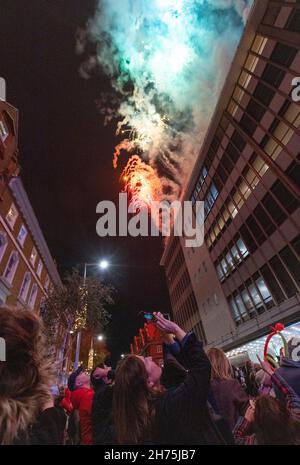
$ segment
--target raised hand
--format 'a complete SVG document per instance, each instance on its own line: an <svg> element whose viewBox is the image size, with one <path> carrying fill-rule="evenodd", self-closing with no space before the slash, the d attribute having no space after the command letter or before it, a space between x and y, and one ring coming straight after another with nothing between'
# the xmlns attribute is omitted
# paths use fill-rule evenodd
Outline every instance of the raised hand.
<svg viewBox="0 0 300 465"><path fill-rule="evenodd" d="M159 329L160 330L164 333L167 334L174 334L175 336L179 341L183 339L186 334L176 323L171 321L167 319L159 312L154 312L153 314L156 320L155 323Z"/></svg>

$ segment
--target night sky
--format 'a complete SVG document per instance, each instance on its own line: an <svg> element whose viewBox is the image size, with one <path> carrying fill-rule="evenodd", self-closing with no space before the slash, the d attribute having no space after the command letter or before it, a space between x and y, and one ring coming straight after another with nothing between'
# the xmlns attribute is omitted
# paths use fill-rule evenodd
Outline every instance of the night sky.
<svg viewBox="0 0 300 465"><path fill-rule="evenodd" d="M160 238L99 238L96 234L96 204L102 200L116 200L121 187L119 180L120 171L116 172L112 166L112 156L115 143L115 123L107 127L103 127L103 118L99 113L95 102L102 92L110 92L109 82L98 73L89 80L83 80L77 72L84 57L75 54L75 34L78 27L83 26L94 10L96 0L0 0L0 76L7 80L7 101L19 109L19 141L21 176L50 249L61 273L85 262L96 262L101 258L108 258L114 266L105 275L105 279L117 288L116 305L111 309L112 321L106 331L108 346L115 358L128 349L134 335L143 322L138 314L141 310L170 312L170 304L163 270L159 265L162 249Z"/></svg>

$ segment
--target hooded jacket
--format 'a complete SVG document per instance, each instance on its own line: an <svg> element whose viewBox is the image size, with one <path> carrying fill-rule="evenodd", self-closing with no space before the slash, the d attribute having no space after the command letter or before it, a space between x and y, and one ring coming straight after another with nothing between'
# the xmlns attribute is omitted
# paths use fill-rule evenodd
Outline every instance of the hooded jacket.
<svg viewBox="0 0 300 465"><path fill-rule="evenodd" d="M300 361L295 361L291 359L287 358L283 358L281 362L281 366L276 371L289 385L295 392L300 398Z"/></svg>
<svg viewBox="0 0 300 465"><path fill-rule="evenodd" d="M74 408L79 411L80 430L81 442L82 445L92 445L92 405L94 394L93 389L82 387L84 388L79 388L71 392L71 401Z"/></svg>

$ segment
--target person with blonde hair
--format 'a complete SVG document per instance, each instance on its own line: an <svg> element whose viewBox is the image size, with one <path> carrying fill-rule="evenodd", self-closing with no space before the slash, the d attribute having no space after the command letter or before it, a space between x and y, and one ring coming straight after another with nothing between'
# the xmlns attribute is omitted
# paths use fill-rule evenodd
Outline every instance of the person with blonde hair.
<svg viewBox="0 0 300 465"><path fill-rule="evenodd" d="M248 396L238 381L233 376L233 369L225 353L220 348L211 348L206 352L211 364L211 386L209 398L217 413L219 413L227 422L232 431L239 417L243 416L249 404L249 400Z"/></svg>
<svg viewBox="0 0 300 465"><path fill-rule="evenodd" d="M0 362L0 445L19 445L28 444L32 445L47 444L62 444L66 419L63 409L54 408L54 401L50 391L53 383L53 363L47 357L45 351L45 342L43 334L41 321L35 313L27 310L4 308L0 308L0 337L5 340L6 350L6 361Z"/></svg>

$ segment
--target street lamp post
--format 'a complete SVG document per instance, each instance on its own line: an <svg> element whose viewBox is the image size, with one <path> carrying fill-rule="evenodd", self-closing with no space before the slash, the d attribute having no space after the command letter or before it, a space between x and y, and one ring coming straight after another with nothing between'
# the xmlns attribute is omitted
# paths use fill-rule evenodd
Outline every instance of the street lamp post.
<svg viewBox="0 0 300 465"><path fill-rule="evenodd" d="M100 263L84 263L84 265L83 288L86 285L87 269L88 266L98 266L103 270L108 268L109 264L110 263L106 260L101 260ZM76 349L74 367L75 371L78 367L79 363L80 352L81 342L81 329L80 327L77 334ZM89 350L93 351L93 337L91 343L91 349Z"/></svg>

